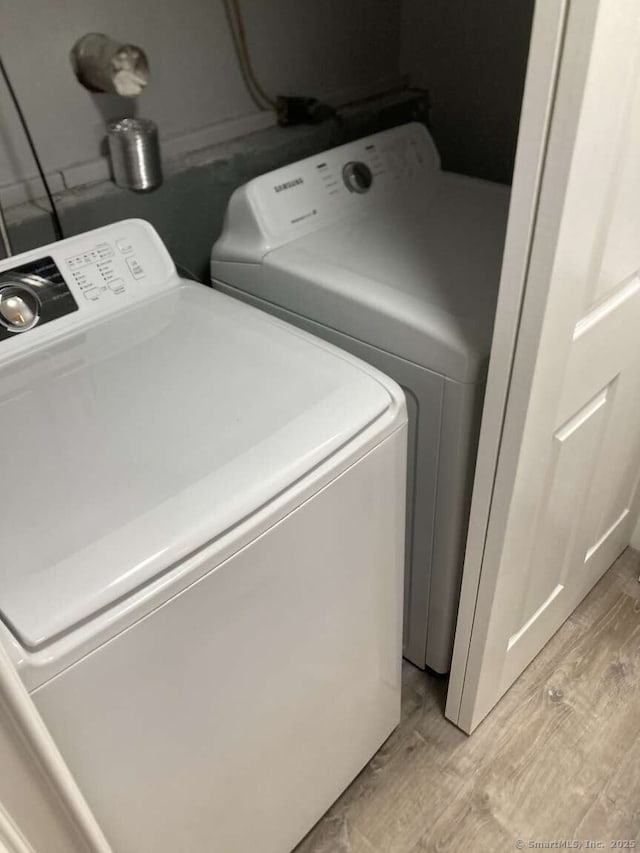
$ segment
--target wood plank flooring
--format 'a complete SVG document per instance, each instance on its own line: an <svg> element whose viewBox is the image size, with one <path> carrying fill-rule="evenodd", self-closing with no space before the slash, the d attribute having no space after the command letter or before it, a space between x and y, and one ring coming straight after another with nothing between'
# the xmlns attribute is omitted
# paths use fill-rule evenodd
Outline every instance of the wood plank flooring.
<svg viewBox="0 0 640 853"><path fill-rule="evenodd" d="M640 553L628 548L470 738L443 718L446 681L428 676L405 662L402 723L340 799L296 849L295 853L422 853L429 851L488 853L516 850L516 840L524 842L523 849L533 849L528 842L573 840L603 842L606 850L614 840L640 843Z"/></svg>

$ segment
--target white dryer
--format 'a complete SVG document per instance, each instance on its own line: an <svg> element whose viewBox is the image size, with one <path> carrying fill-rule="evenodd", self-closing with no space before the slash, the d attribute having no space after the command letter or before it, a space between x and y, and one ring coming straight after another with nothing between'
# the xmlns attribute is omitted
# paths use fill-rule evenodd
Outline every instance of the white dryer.
<svg viewBox="0 0 640 853"><path fill-rule="evenodd" d="M235 191L228 205L223 231L212 252L211 273L214 286L320 336L375 365L403 385L410 411L404 640L405 656L419 666L445 673L450 667L476 447L499 279L509 199L507 187L440 171L438 153L425 127L414 122L343 146L261 176Z"/></svg>
<svg viewBox="0 0 640 853"><path fill-rule="evenodd" d="M181 280L153 228L140 221L126 221L0 262L0 428L3 439L3 507L0 519L4 556L0 570L0 636L116 853L280 853L291 850L377 749L399 721L406 432L406 410L399 386L364 363L212 289Z"/></svg>

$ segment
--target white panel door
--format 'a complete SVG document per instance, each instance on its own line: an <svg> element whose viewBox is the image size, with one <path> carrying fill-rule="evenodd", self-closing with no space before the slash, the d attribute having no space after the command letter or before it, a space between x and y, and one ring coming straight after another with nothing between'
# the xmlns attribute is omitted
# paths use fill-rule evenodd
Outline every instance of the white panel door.
<svg viewBox="0 0 640 853"><path fill-rule="evenodd" d="M468 732L478 724L629 542L634 520L633 506L640 467L640 22L640 4L635 0L574 0L560 5L558 62L546 124L547 135L530 242L521 315L485 535L474 533L474 511L480 512L488 484L476 481L469 541L447 716ZM473 583L466 571L475 563L480 567L479 582ZM532 87L527 87L523 115L531 114ZM513 193L530 177L519 173L517 164ZM487 392L489 400L498 368L492 363ZM511 222L507 242L518 236ZM510 286L503 273L502 289Z"/></svg>

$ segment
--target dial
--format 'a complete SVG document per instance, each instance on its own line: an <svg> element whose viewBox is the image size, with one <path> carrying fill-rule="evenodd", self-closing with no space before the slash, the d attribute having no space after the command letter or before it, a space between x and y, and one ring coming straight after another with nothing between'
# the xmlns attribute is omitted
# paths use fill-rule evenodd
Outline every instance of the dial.
<svg viewBox="0 0 640 853"><path fill-rule="evenodd" d="M364 193L368 191L373 181L373 175L368 165L360 161L351 161L344 166L342 171L344 183L351 192Z"/></svg>
<svg viewBox="0 0 640 853"><path fill-rule="evenodd" d="M19 274L11 274L5 277L0 277L0 324L9 331L18 333L26 331L34 327L40 319L41 303L33 286L36 282L36 276L23 276Z"/></svg>

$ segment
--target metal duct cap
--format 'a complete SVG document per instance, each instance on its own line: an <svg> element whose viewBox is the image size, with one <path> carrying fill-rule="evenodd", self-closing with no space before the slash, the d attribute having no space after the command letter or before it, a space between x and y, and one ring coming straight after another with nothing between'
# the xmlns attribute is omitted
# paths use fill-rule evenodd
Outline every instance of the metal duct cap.
<svg viewBox="0 0 640 853"><path fill-rule="evenodd" d="M163 177L157 125L149 119L125 118L108 123L108 143L114 180L119 187L139 191L148 191L156 188L162 184Z"/></svg>

